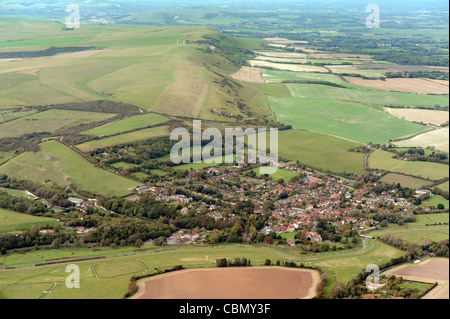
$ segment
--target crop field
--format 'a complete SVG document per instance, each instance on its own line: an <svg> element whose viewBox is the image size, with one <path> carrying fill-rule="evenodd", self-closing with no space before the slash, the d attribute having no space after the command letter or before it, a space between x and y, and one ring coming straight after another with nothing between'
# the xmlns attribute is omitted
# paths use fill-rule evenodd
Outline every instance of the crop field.
<svg viewBox="0 0 450 319"><path fill-rule="evenodd" d="M254 266L261 266L267 258L274 262L278 260L288 260L307 265L311 264L322 267L330 279L325 290L329 292L334 281L346 282L355 276L369 264L384 262L394 257L402 256L403 252L369 239L365 248L358 248L347 251L333 252L300 256L295 249L287 248L278 248L262 245L221 245L213 247L180 246L162 247L152 247L138 250L134 248L102 249L95 251L88 249L76 249L42 250L28 253L24 255L14 254L7 257L6 262L7 267L25 266L60 259L64 263L21 269L11 269L3 270L0 282L0 298L26 298L37 299L43 295L43 290L47 290L56 283L54 289L44 298L65 298L86 299L121 298L126 292L131 275L140 274L156 269L167 269L177 265L184 265L187 269L204 268L215 268L215 260L219 258L249 258ZM99 257L105 255L106 259L89 260L76 262L80 267L81 278L80 289L67 289L64 282L67 276L65 270L67 265L73 263L70 259ZM92 272L92 266L96 270L97 276ZM17 278L23 279L17 283ZM27 290L23 289L26 284ZM70 258L63 260L66 256Z"/></svg>
<svg viewBox="0 0 450 319"><path fill-rule="evenodd" d="M7 137L16 137L24 134L36 132L56 132L60 129L76 125L77 124L86 123L108 119L114 116L114 114L91 112L85 112L53 109L52 109L47 111L42 112L25 117L22 117L10 122L0 123L0 138Z"/></svg>
<svg viewBox="0 0 450 319"><path fill-rule="evenodd" d="M292 72L286 71L268 70L264 70L263 75L266 82L270 83L274 82L293 81L324 81L332 83L344 85L346 83L336 75L330 74L319 73L303 72Z"/></svg>
<svg viewBox="0 0 450 319"><path fill-rule="evenodd" d="M77 148L84 152L89 152L96 149L101 148L128 143L149 139L154 137L165 136L170 134L167 126L159 126L161 127L156 127L134 131L132 132L94 140L78 145L77 144Z"/></svg>
<svg viewBox="0 0 450 319"><path fill-rule="evenodd" d="M296 128L319 132L337 136L354 141L362 143L366 143L370 142L382 144L391 139L409 136L429 130L429 128L405 121L400 120L390 116L385 112L359 104L332 100L304 98L280 98L270 97L269 99L272 109L277 115L279 121L285 124L289 124Z"/></svg>
<svg viewBox="0 0 450 319"><path fill-rule="evenodd" d="M411 138L406 140L398 141L394 142L393 144L400 147L423 147L421 148L433 147L437 150L449 153L449 127L439 129L430 131Z"/></svg>
<svg viewBox="0 0 450 319"><path fill-rule="evenodd" d="M293 269L278 267L240 267L234 268L200 269L186 270L142 280L139 283L139 291L130 299L272 299L310 299L316 296L317 286L320 282L320 275L317 271L305 269Z"/></svg>
<svg viewBox="0 0 450 319"><path fill-rule="evenodd" d="M52 157L52 161L57 162L67 175L70 181L82 189L101 194L112 196L124 196L132 193L132 189L137 186L139 183L101 169L97 168L74 151L59 142L53 141L41 143L42 150L47 153Z"/></svg>
<svg viewBox="0 0 450 319"><path fill-rule="evenodd" d="M122 133L128 131L135 130L163 123L169 120L163 116L156 114L149 113L151 114L147 114L135 116L99 127L85 132L83 134L93 135L100 136L108 136L117 134Z"/></svg>
<svg viewBox="0 0 450 319"><path fill-rule="evenodd" d="M357 75L375 79L380 78L385 76L386 72L388 72L388 70L378 69L359 69L356 67L354 67L346 65L326 65L326 68L330 70L333 74L342 75Z"/></svg>
<svg viewBox="0 0 450 319"><path fill-rule="evenodd" d="M384 108L388 113L398 118L413 122L421 122L426 124L430 124L439 125L449 122L449 112L447 111L428 110L420 109L404 109L388 108Z"/></svg>
<svg viewBox="0 0 450 319"><path fill-rule="evenodd" d="M382 177L380 180L381 181L388 184L392 184L397 185L399 182L402 187L406 187L415 189L419 189L423 187L428 186L430 185L430 181L409 176L401 175L402 174L389 173Z"/></svg>
<svg viewBox="0 0 450 319"><path fill-rule="evenodd" d="M422 299L449 299L449 260L442 258L430 258L418 264L407 264L392 268L382 274L389 276L391 275L400 276L407 280L411 280L417 282L416 285L420 283L438 283L438 286L425 295Z"/></svg>
<svg viewBox="0 0 450 319"><path fill-rule="evenodd" d="M350 148L354 148L360 146L360 144L323 134L297 130L279 131L279 138L281 142L279 145L279 155L293 161L299 161L308 166L334 172L342 172L363 174L363 167L364 155L360 153L347 152Z"/></svg>
<svg viewBox="0 0 450 319"><path fill-rule="evenodd" d="M25 214L20 213L0 208L0 233L14 232L19 231L25 229L29 229L33 226L44 226L48 224L53 226L57 224L56 220L51 218L36 216Z"/></svg>
<svg viewBox="0 0 450 319"><path fill-rule="evenodd" d="M390 172L395 172L414 176L416 177L434 180L438 180L449 177L448 165L436 163L426 162L404 161L392 158L394 154L385 151L377 150L369 156L369 167L384 170Z"/></svg>
<svg viewBox="0 0 450 319"><path fill-rule="evenodd" d="M287 84L288 87L293 97L306 98L318 98L334 100L349 101L362 103L372 105L399 105L432 106L436 104L441 105L448 105L448 97L442 96L414 94L412 93L390 92L370 89L354 86L350 86L347 88L341 88L318 84Z"/></svg>
<svg viewBox="0 0 450 319"><path fill-rule="evenodd" d="M256 67L267 68L285 71L302 72L308 72L325 73L329 72L326 69L322 67L314 66L299 64L276 63L268 61L255 60L251 60L250 63L252 67Z"/></svg>
<svg viewBox="0 0 450 319"><path fill-rule="evenodd" d="M345 76L344 79L352 84L374 89L381 90L415 93L420 94L437 94L448 95L449 91L448 86L448 80L447 85L425 79L415 78L390 78L383 80L368 80L356 77L349 77Z"/></svg>

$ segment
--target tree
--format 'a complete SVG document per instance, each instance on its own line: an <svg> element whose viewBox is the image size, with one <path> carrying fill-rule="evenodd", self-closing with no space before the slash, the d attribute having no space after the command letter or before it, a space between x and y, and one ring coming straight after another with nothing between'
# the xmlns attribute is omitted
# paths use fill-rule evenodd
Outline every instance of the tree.
<svg viewBox="0 0 450 319"><path fill-rule="evenodd" d="M266 236L264 239L264 243L270 245L274 244L273 243L273 238L270 236Z"/></svg>
<svg viewBox="0 0 450 319"><path fill-rule="evenodd" d="M2 247L0 251L1 255L6 255L7 253L7 251L5 247Z"/></svg>

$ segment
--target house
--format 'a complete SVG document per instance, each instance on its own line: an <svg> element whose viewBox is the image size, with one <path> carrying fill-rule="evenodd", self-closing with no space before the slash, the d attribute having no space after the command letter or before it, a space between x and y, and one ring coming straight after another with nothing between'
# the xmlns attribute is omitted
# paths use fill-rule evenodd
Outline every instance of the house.
<svg viewBox="0 0 450 319"><path fill-rule="evenodd" d="M293 239L289 239L286 241L288 245L293 246L295 246L295 240Z"/></svg>
<svg viewBox="0 0 450 319"><path fill-rule="evenodd" d="M68 200L70 202L76 206L77 206L77 207L82 205L85 201L82 199L71 197L69 197Z"/></svg>
<svg viewBox="0 0 450 319"><path fill-rule="evenodd" d="M322 242L322 238L318 233L312 232L307 232L306 235L306 237L309 241Z"/></svg>

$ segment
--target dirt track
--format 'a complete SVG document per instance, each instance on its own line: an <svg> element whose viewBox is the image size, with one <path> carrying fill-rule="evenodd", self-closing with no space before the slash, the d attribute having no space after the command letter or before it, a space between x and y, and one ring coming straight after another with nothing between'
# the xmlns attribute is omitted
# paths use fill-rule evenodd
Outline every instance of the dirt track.
<svg viewBox="0 0 450 319"><path fill-rule="evenodd" d="M318 271L303 269L294 269L278 267L240 267L238 268L220 268L185 270L145 279L139 282L139 290L131 299L312 299L316 294L316 289L321 280Z"/></svg>

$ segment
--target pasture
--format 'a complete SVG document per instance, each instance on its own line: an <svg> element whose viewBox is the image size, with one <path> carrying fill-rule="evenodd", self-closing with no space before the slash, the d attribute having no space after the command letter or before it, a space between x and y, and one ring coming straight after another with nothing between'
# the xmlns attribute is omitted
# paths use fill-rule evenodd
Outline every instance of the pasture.
<svg viewBox="0 0 450 319"><path fill-rule="evenodd" d="M290 130L288 131L279 131L279 138L281 142L279 144L279 155L293 161L299 161L307 166L333 172L342 172L363 174L363 165L364 155L360 153L347 152L351 148L359 147L361 144L356 143L324 134L310 132L298 130Z"/></svg>
<svg viewBox="0 0 450 319"><path fill-rule="evenodd" d="M122 297L126 291L131 276L151 272L156 268L163 270L178 265L182 265L189 269L200 268L215 268L215 260L219 258L231 259L244 257L251 260L252 265L257 266L263 265L266 259L297 262L322 267L329 277L325 292L329 293L333 282L337 281L346 282L355 276L369 264L385 262L394 257L403 256L402 252L373 240L368 240L365 250L361 247L350 250L317 254L299 255L295 248L287 247L277 247L262 245L218 245L214 247L188 246L176 246L156 247L152 246L141 249L131 247L114 249L102 248L94 250L85 248L34 251L26 254L11 254L6 257L6 267L30 266L35 264L59 260L62 264L47 265L25 269L21 268L1 270L0 298L19 298L39 299L43 294L43 290L47 290L56 283L55 287L44 299L99 299L110 298L117 299ZM102 256L107 258L93 260L77 261L81 275L80 289L67 289L65 285L67 274L65 270L67 265L74 263L71 259L90 258ZM93 273L92 266L96 270L97 276ZM22 278L19 283L16 278ZM23 289L26 284L27 289Z"/></svg>
<svg viewBox="0 0 450 319"><path fill-rule="evenodd" d="M302 64L275 63L274 62L258 60L250 60L250 65L253 67L267 68L272 69L285 71L302 72L308 72L325 73L329 72L323 67L306 65Z"/></svg>
<svg viewBox="0 0 450 319"><path fill-rule="evenodd" d="M383 91L359 87L350 85L346 88L335 87L318 84L287 84L288 87L293 97L302 98L317 98L333 100L348 101L356 102L371 105L396 105L419 106L427 106L431 107L436 104L443 105L448 105L448 97L431 95L425 95L409 93Z"/></svg>
<svg viewBox="0 0 450 319"><path fill-rule="evenodd" d="M4 233L15 232L27 229L31 229L32 226L44 226L48 224L53 226L57 224L56 220L51 218L36 216L25 214L20 213L0 208L0 233Z"/></svg>
<svg viewBox="0 0 450 319"><path fill-rule="evenodd" d="M41 144L42 150L51 156L51 162L56 163L63 169L67 179L81 189L101 194L112 196L124 196L132 193L134 187L138 186L139 183L107 171L96 167L74 151L59 142L53 141L49 141Z"/></svg>
<svg viewBox="0 0 450 319"><path fill-rule="evenodd" d="M272 109L277 115L278 120L282 123L291 125L296 128L329 134L362 143L374 142L372 143L382 144L389 140L397 138L409 136L429 130L429 128L405 121L400 120L390 116L384 112L364 105L334 100L303 98L284 98L270 97L269 99Z"/></svg>
<svg viewBox="0 0 450 319"><path fill-rule="evenodd" d="M165 136L169 135L170 133L167 126L161 126L145 129L143 129L127 133L117 135L109 137L98 139L93 140L76 146L78 149L84 152L88 152L92 151L96 149L102 148L134 142L149 139L154 137Z"/></svg>
<svg viewBox="0 0 450 319"><path fill-rule="evenodd" d="M393 154L385 151L377 150L369 156L369 167L384 170L390 172L395 172L413 176L424 179L438 180L449 177L448 165L436 163L426 162L404 161L393 158Z"/></svg>
<svg viewBox="0 0 450 319"><path fill-rule="evenodd" d="M2 123L0 123L0 138L7 137L17 137L25 134L37 132L49 132L54 133L61 129L79 124L105 120L114 117L115 114L102 113L96 112L87 112L53 109L28 116L19 118L13 121Z"/></svg>
<svg viewBox="0 0 450 319"><path fill-rule="evenodd" d="M140 115L131 117L90 130L82 133L84 134L100 136L108 136L122 133L128 131L136 130L155 125L164 123L168 120L166 117L156 114L149 113L149 114Z"/></svg>
<svg viewBox="0 0 450 319"><path fill-rule="evenodd" d="M324 81L332 83L344 85L346 83L337 76L332 74L321 73L303 72L278 71L276 70L269 70L265 69L263 73L263 77L267 83L289 81Z"/></svg>
<svg viewBox="0 0 450 319"><path fill-rule="evenodd" d="M446 199L441 196L435 195L429 199L423 202L422 205L424 207L432 207L437 208L439 204L440 204L444 205L445 209L449 209L449 200ZM448 216L447 217L448 219ZM448 224L448 221L447 222Z"/></svg>
<svg viewBox="0 0 450 319"><path fill-rule="evenodd" d="M382 177L379 181L389 184L397 185L399 182L402 187L406 187L415 189L419 189L430 185L430 181L409 176L401 175L402 174L389 173Z"/></svg>

